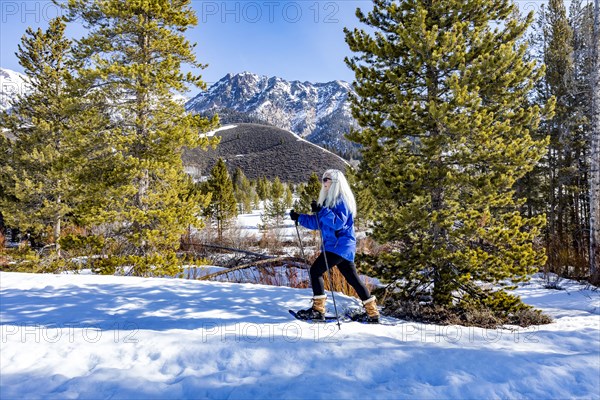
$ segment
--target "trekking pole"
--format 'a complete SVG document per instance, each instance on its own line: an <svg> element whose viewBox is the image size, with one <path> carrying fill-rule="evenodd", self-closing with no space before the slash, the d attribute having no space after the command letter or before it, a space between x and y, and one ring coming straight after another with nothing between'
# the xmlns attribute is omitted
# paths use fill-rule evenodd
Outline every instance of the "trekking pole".
<svg viewBox="0 0 600 400"><path fill-rule="evenodd" d="M325 262L327 272L328 271L331 284L331 291L334 307L338 328L341 331L341 326L337 309L335 297L334 292L334 282L331 271L329 267L325 250L323 236L318 217L318 213L314 213L316 218L321 240L321 244L322 252Z"/></svg>
<svg viewBox="0 0 600 400"><path fill-rule="evenodd" d="M298 222L296 219L295 224L295 226L297 234L299 241L301 253L302 257L307 264L308 264L304 253L302 240L299 233L298 226Z"/></svg>

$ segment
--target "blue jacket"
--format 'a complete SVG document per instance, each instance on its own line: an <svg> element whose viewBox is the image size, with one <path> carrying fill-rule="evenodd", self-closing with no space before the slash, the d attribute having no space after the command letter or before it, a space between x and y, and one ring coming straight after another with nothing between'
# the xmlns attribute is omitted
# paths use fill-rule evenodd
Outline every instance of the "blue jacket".
<svg viewBox="0 0 600 400"><path fill-rule="evenodd" d="M309 229L316 230L321 228L325 250L338 255L349 261L354 261L356 250L356 240L354 230L354 223L352 215L343 201L340 201L331 209L324 206L317 215L300 214L298 220L299 224ZM317 216L319 224L317 226Z"/></svg>

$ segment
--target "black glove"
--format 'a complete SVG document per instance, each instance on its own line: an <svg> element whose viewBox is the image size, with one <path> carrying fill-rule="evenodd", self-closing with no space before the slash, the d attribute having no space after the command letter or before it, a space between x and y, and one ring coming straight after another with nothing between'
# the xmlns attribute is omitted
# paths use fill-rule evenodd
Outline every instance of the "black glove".
<svg viewBox="0 0 600 400"><path fill-rule="evenodd" d="M290 212L290 217L293 221L297 222L300 214L296 212L292 209Z"/></svg>
<svg viewBox="0 0 600 400"><path fill-rule="evenodd" d="M318 204L317 203L314 199L311 203L311 211L314 213L319 213L322 208L322 206Z"/></svg>

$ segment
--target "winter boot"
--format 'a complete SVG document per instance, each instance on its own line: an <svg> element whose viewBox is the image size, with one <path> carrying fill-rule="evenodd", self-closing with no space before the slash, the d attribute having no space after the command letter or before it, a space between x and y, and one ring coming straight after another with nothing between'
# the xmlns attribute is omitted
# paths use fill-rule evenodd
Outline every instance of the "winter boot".
<svg viewBox="0 0 600 400"><path fill-rule="evenodd" d="M362 302L365 309L365 312L352 317L353 320L364 323L370 323L374 324L379 323L379 312L377 308L376 300L376 296L372 296L368 299Z"/></svg>
<svg viewBox="0 0 600 400"><path fill-rule="evenodd" d="M325 305L327 297L326 295L321 295L319 296L314 296L312 300L313 304L311 308L305 310L301 310L297 312L297 316L302 319L317 321L325 321Z"/></svg>

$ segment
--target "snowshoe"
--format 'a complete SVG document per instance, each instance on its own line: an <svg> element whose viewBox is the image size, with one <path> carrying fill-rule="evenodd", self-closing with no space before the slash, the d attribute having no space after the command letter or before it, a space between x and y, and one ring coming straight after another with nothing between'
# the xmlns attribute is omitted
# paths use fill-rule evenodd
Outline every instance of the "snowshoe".
<svg viewBox="0 0 600 400"><path fill-rule="evenodd" d="M301 319L304 319L314 321L325 321L325 316L322 312L318 311L313 308L307 308L309 309L297 311L296 315Z"/></svg>
<svg viewBox="0 0 600 400"><path fill-rule="evenodd" d="M348 315L348 316L352 321L369 324L378 324L379 322L379 316L370 316L365 312L361 313L357 313L353 315Z"/></svg>
<svg viewBox="0 0 600 400"><path fill-rule="evenodd" d="M304 310L300 310L295 314L296 318L304 320L309 320L317 322L323 321L327 320L326 319L323 313L312 308Z"/></svg>

